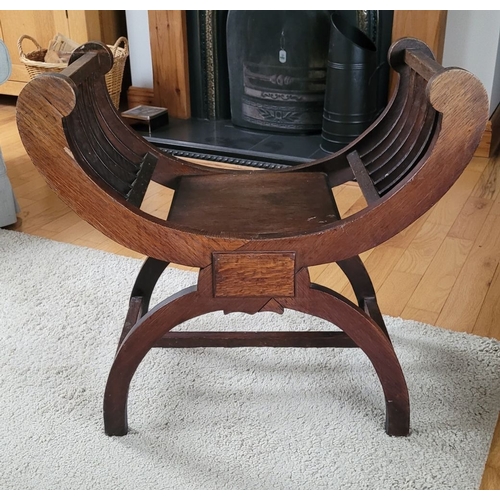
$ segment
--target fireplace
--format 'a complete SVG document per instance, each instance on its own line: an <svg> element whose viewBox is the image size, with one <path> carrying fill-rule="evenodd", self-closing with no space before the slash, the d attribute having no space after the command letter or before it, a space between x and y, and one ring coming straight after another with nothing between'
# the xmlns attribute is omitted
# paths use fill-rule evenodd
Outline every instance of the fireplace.
<svg viewBox="0 0 500 500"><path fill-rule="evenodd" d="M344 22L370 39L379 54L386 54L391 41L392 25L392 11L186 11L188 42L191 118L187 120L170 119L169 124L146 137L162 149L180 156L265 168L274 168L306 162L326 156L329 152L321 148L332 14L342 16ZM377 60L378 95L384 96L377 101L378 112L385 106L388 92L388 66L384 57Z"/></svg>
<svg viewBox="0 0 500 500"><path fill-rule="evenodd" d="M231 120L235 125L252 129L295 134L320 132L321 128L326 81L328 48L330 28L328 11L230 11L227 24L228 54L231 112Z"/></svg>

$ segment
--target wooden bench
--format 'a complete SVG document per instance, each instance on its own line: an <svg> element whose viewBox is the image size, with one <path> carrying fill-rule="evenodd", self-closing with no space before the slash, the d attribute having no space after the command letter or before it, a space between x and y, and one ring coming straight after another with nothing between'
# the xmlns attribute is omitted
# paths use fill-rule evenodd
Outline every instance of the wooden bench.
<svg viewBox="0 0 500 500"><path fill-rule="evenodd" d="M409 397L405 380L377 303L374 288L358 255L398 234L433 206L454 183L473 156L487 122L488 98L482 85L469 71L439 66L426 44L408 37L395 43L389 51L390 64L399 76L398 88L386 109L370 128L343 150L324 159L279 171L244 171L213 168L178 159L159 151L122 122L108 96L103 76L111 69L112 57L105 45L89 42L75 51L67 69L58 74L43 75L30 82L20 94L17 107L19 132L29 155L48 183L75 212L111 239L147 257L132 290L129 310L105 391L104 404L105 433L118 436L127 433L127 394L132 377L145 355L154 347L246 346L359 347L368 355L380 380L386 403L386 433L400 437L410 433ZM171 332L177 324L212 311L256 313L262 311L284 312L285 307L325 319L340 329L324 332ZM182 290L149 311L151 292L169 262L199 268L198 285ZM336 261L353 286L356 303L331 290L310 282L308 267ZM340 217L331 188L354 179L359 183L368 206L344 219ZM176 190L166 221L143 212L140 207L150 181Z"/></svg>

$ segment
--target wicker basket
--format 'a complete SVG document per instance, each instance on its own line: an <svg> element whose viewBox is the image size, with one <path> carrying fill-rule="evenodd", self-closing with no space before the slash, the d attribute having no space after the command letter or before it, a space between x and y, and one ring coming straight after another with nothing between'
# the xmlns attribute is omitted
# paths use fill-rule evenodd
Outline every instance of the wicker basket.
<svg viewBox="0 0 500 500"><path fill-rule="evenodd" d="M31 79L42 73L51 72L59 72L67 67L67 63L48 63L44 61L45 55L48 49L43 49L37 41L32 37L28 35L22 35L18 41L18 47L20 60L25 66ZM124 68L129 52L128 42L125 37L121 37L112 45L107 45L113 55L114 61L112 69L105 75L107 88L115 108L119 108L120 97ZM23 52L22 44L25 39L29 40L36 46L36 50L28 53Z"/></svg>

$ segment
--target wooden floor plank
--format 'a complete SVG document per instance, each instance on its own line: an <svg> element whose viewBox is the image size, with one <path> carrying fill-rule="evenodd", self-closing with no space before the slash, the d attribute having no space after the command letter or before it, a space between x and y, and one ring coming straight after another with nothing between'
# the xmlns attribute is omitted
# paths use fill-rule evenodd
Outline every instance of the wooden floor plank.
<svg viewBox="0 0 500 500"><path fill-rule="evenodd" d="M477 156L472 159L467 168L470 170L473 170L478 172L482 174L484 171L487 165L490 160L490 158L481 157L477 157Z"/></svg>
<svg viewBox="0 0 500 500"><path fill-rule="evenodd" d="M424 274L448 233L448 227L430 222L425 221L416 235L408 246L395 266L395 270L401 272L415 274L422 276Z"/></svg>
<svg viewBox="0 0 500 500"><path fill-rule="evenodd" d="M483 302L478 316L472 329L472 333L479 335L495 338L500 340L500 265L498 265L494 276L492 280L485 298Z"/></svg>
<svg viewBox="0 0 500 500"><path fill-rule="evenodd" d="M384 248L380 246L373 249L364 261L365 266L369 274L376 292L379 290L391 272L397 262L401 257L404 251L402 248L390 247L391 246ZM341 293L351 301L356 302L355 296L351 286L348 282L342 289Z"/></svg>
<svg viewBox="0 0 500 500"><path fill-rule="evenodd" d="M314 281L318 284L325 286L339 292L345 287L349 284L349 280L336 263L332 263L324 266L322 272L318 275Z"/></svg>
<svg viewBox="0 0 500 500"><path fill-rule="evenodd" d="M484 170L481 175L479 181L472 192L472 196L491 200L495 200L498 196L500 189L500 162L498 156L489 159Z"/></svg>
<svg viewBox="0 0 500 500"><path fill-rule="evenodd" d="M329 264L321 264L323 265L312 266L308 268L311 282L316 282L317 284L317 279L326 268Z"/></svg>
<svg viewBox="0 0 500 500"><path fill-rule="evenodd" d="M65 204L55 204L48 208L43 208L43 204L36 203L27 208L26 211L22 211L21 216L23 220L23 230L29 231L32 228L41 228L45 225L57 220L58 218L71 212L71 210Z"/></svg>
<svg viewBox="0 0 500 500"><path fill-rule="evenodd" d="M500 215L500 197L498 197L494 202L489 213L492 215Z"/></svg>
<svg viewBox="0 0 500 500"><path fill-rule="evenodd" d="M364 196L359 196L355 202L344 212L341 212L342 218L346 218L353 214L354 214L365 208L367 205L366 198L365 200Z"/></svg>
<svg viewBox="0 0 500 500"><path fill-rule="evenodd" d="M456 330L461 329L468 332L472 331L500 261L500 217L489 215L462 267L455 283L447 298L436 324L445 328Z"/></svg>
<svg viewBox="0 0 500 500"><path fill-rule="evenodd" d="M379 307L385 314L396 317L400 317L409 299L413 294L421 279L421 275L393 270L389 275L377 292Z"/></svg>
<svg viewBox="0 0 500 500"><path fill-rule="evenodd" d="M381 245L384 246L388 246L406 249L413 240L418 233L429 216L429 212L427 212L405 229L400 232Z"/></svg>
<svg viewBox="0 0 500 500"><path fill-rule="evenodd" d="M406 305L404 309L401 314L401 317L404 319L413 320L432 325L434 325L439 315L440 314L436 313L419 309Z"/></svg>
<svg viewBox="0 0 500 500"><path fill-rule="evenodd" d="M347 185L336 195L336 200L339 211L342 217L344 217L348 210L358 201L363 198L361 191L357 185L353 184Z"/></svg>
<svg viewBox="0 0 500 500"><path fill-rule="evenodd" d="M442 308L447 300L457 278L472 247L472 241L446 237L442 244L408 302L408 306L417 309L436 313L440 313Z"/></svg>
<svg viewBox="0 0 500 500"><path fill-rule="evenodd" d="M72 243L77 239L85 238L89 234L95 231L95 230L90 224L83 220L80 219L72 224L60 230L56 233L56 237L57 241L62 241ZM52 228L49 224L43 227L46 228ZM66 220L63 216L59 221ZM59 223L55 228L60 228ZM77 214L72 213L73 217Z"/></svg>
<svg viewBox="0 0 500 500"><path fill-rule="evenodd" d="M478 198L471 196L467 201L458 216L450 230L448 235L452 237L472 240L476 239L493 205L493 201L481 198Z"/></svg>
<svg viewBox="0 0 500 500"><path fill-rule="evenodd" d="M456 182L440 201L431 210L427 221L451 227L455 221L481 176L479 172L472 170L466 169Z"/></svg>

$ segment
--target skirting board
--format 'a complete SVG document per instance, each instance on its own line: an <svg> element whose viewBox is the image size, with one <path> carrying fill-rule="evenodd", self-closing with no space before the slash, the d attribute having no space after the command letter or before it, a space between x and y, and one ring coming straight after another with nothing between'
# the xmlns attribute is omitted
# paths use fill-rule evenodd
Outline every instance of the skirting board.
<svg viewBox="0 0 500 500"><path fill-rule="evenodd" d="M149 106L153 105L154 95L153 89L149 88L145 88L133 86L130 86L127 91L127 100L129 109L141 105L145 105Z"/></svg>
<svg viewBox="0 0 500 500"><path fill-rule="evenodd" d="M500 103L496 108L492 115L490 120L491 128L491 139L490 156L492 156L499 151L500 145Z"/></svg>
<svg viewBox="0 0 500 500"><path fill-rule="evenodd" d="M482 136L481 141L475 153L475 157L479 157L490 158L492 151L492 122L488 121L486 128Z"/></svg>
<svg viewBox="0 0 500 500"><path fill-rule="evenodd" d="M500 103L491 116L488 122L480 144L476 152L476 156L491 157L499 151L500 145Z"/></svg>
<svg viewBox="0 0 500 500"><path fill-rule="evenodd" d="M490 121L488 121L486 128L475 154L476 157L481 157L488 158L493 155L494 150L500 145L500 105L493 114ZM128 107L132 108L139 105L154 105L154 89L130 86L127 92Z"/></svg>

